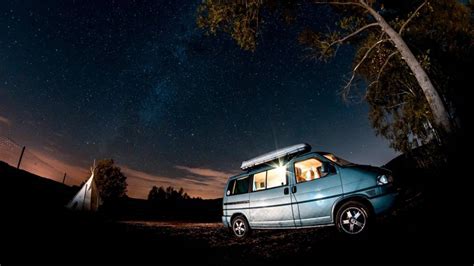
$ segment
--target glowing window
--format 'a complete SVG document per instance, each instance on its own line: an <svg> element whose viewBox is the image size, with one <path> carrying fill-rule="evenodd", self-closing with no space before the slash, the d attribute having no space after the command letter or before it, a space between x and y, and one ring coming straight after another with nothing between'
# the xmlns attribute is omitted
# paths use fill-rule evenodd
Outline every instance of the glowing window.
<svg viewBox="0 0 474 266"><path fill-rule="evenodd" d="M253 191L256 191L265 189L266 185L266 172L267 174L266 170L265 172L258 173L254 175L253 180Z"/></svg>
<svg viewBox="0 0 474 266"><path fill-rule="evenodd" d="M280 167L273 169L269 170L267 173L267 188L270 188L282 186L286 185L287 181L286 176L286 167L282 166L284 167Z"/></svg>
<svg viewBox="0 0 474 266"><path fill-rule="evenodd" d="M321 178L327 175L327 173L322 173L322 162L314 158L313 158L305 160L295 163L295 174L297 183L309 181Z"/></svg>

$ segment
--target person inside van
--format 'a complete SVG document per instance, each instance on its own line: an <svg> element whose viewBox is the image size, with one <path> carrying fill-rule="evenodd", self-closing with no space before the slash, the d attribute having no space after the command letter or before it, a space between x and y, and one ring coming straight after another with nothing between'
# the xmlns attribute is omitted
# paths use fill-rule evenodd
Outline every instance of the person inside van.
<svg viewBox="0 0 474 266"><path fill-rule="evenodd" d="M295 167L295 172L296 178L298 183L306 181L306 180L302 172L302 169L298 167Z"/></svg>
<svg viewBox="0 0 474 266"><path fill-rule="evenodd" d="M318 179L322 177L321 171L321 167L317 167L313 165L305 172L305 181L310 181L316 179Z"/></svg>
<svg viewBox="0 0 474 266"><path fill-rule="evenodd" d="M315 172L314 170L310 168L310 169L307 170L305 174L305 181L310 181L314 179L315 179Z"/></svg>
<svg viewBox="0 0 474 266"><path fill-rule="evenodd" d="M321 175L320 168L321 167L317 167L313 165L312 164L311 169L315 174L314 175L314 179L318 179L322 177Z"/></svg>

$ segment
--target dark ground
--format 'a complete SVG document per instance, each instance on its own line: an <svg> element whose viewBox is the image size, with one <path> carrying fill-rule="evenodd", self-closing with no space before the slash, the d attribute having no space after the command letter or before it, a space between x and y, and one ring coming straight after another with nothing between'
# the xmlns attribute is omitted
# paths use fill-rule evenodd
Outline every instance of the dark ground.
<svg viewBox="0 0 474 266"><path fill-rule="evenodd" d="M77 262L81 263L96 262L185 262L189 263L208 262L219 264L231 262L237 263L256 262L307 262L311 263L334 262L357 263L405 262L432 263L471 262L471 231L470 220L472 208L465 209L466 202L470 202L471 194L461 193L462 181L471 177L449 168L437 173L417 171L402 157L390 163L393 167L414 173L411 177L400 177L403 197L397 208L391 213L379 218L368 239L350 239L338 233L334 227L291 230L255 231L251 237L242 241L236 239L218 222L196 222L210 219L198 217L192 221L145 221L113 218L102 214L89 215L67 212L56 202L67 201L75 191L56 183L46 182L50 185L45 185L27 173L15 174L0 164L1 226L1 262ZM17 180L26 180L34 185L27 186ZM468 181L463 185L468 186Z"/></svg>
<svg viewBox="0 0 474 266"><path fill-rule="evenodd" d="M446 228L444 224L435 218L431 219L428 211L416 207L410 211L402 210L378 221L378 226L366 240L349 239L337 232L334 227L307 229L273 231L269 230L255 231L251 237L243 241L236 240L220 223L113 221L100 217L65 213L58 218L48 212L34 218L28 218L23 215L11 219L12 224L8 225L2 241L7 244L2 253L3 261L82 262L90 262L91 257L96 262L185 262L189 263L202 262L220 263L225 262L291 262L295 261L318 262L340 262L351 263L356 260L361 263L394 262L438 262L465 261L471 250L469 242L462 242L460 232L452 228Z"/></svg>

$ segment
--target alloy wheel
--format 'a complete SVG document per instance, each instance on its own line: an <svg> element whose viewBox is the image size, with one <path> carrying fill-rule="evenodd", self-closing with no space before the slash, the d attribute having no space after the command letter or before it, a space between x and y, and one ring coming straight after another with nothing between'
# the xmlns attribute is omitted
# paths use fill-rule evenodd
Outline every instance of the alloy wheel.
<svg viewBox="0 0 474 266"><path fill-rule="evenodd" d="M366 225L367 221L367 216L365 211L357 207L349 207L344 210L344 211L340 217L340 225L344 232L348 233L349 234L357 234L363 231Z"/></svg>
<svg viewBox="0 0 474 266"><path fill-rule="evenodd" d="M234 222L233 226L233 230L235 234L239 237L243 237L245 234L246 230L246 226L244 222L240 219L236 219Z"/></svg>

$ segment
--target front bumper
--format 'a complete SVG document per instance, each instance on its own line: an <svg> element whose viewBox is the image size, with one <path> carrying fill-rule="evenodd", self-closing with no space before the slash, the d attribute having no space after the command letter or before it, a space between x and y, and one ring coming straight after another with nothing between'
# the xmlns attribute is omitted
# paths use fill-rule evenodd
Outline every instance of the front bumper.
<svg viewBox="0 0 474 266"><path fill-rule="evenodd" d="M370 199L371 202L374 209L375 214L382 214L392 209L395 205L397 201L398 196L398 192L388 192L375 197Z"/></svg>

